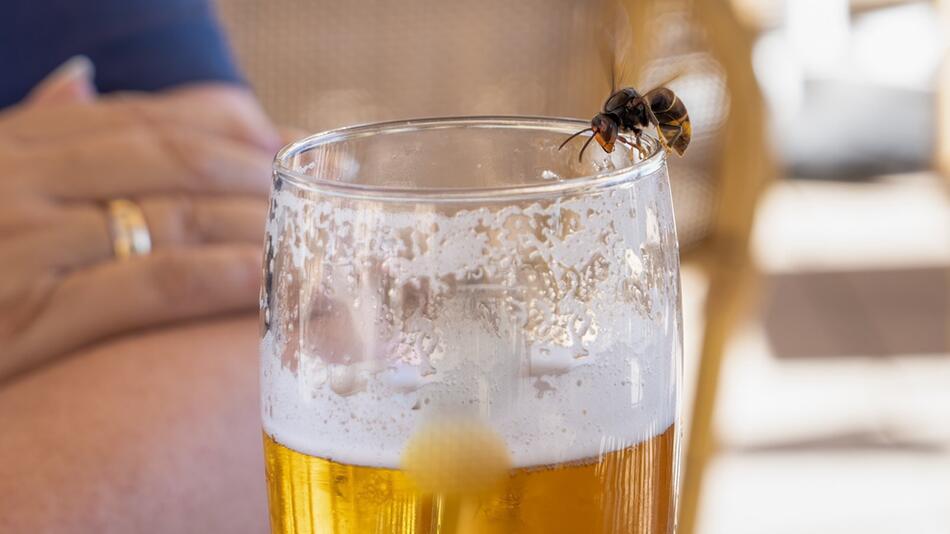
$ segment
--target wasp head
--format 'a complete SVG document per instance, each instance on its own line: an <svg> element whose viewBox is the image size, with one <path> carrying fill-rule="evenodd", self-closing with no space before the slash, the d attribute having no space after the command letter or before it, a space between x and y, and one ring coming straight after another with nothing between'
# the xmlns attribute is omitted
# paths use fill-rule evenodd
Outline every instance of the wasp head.
<svg viewBox="0 0 950 534"><path fill-rule="evenodd" d="M591 121L591 128L594 138L606 153L612 153L618 134L619 127L617 118L612 115L604 113L598 113Z"/></svg>
<svg viewBox="0 0 950 534"><path fill-rule="evenodd" d="M591 127L578 131L571 135L561 143L558 150L562 149L573 139L589 131L593 134L585 142L578 155L578 161L581 161L584 153L591 141L596 140L606 153L612 153L619 131L620 119L611 113L600 113L591 120Z"/></svg>

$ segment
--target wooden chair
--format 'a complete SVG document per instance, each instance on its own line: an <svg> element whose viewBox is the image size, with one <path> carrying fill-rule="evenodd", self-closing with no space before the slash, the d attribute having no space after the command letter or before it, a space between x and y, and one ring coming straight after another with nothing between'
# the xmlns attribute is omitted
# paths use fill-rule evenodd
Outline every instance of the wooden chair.
<svg viewBox="0 0 950 534"><path fill-rule="evenodd" d="M727 338L753 286L755 271L749 258L748 245L755 205L771 171L766 146L763 102L750 64L754 33L740 23L728 0L625 0L626 16L610 0L482 0L478 2L444 2L440 0L317 2L302 0L219 0L219 7L244 69L269 112L279 121L315 131L347 124L410 117L444 115L515 114L590 117L599 109L610 88L602 50L618 17L627 16L631 38L626 56L634 80L654 83L681 69L686 75L671 86L689 105L695 137L685 159L671 161L672 189L684 262L701 265L711 282L706 303L702 353L687 449L679 533L693 533L704 469L713 451L712 422L719 371Z"/></svg>
<svg viewBox="0 0 950 534"><path fill-rule="evenodd" d="M681 69L688 71L697 56L707 58L720 68L719 77L725 88L729 108L718 127L707 131L712 146L701 148L699 165L711 170L709 179L712 184L714 211L705 233L682 245L684 263L697 263L707 273L709 285L704 312L704 329L687 441L678 530L679 534L691 534L697 531L697 519L705 471L715 449L713 426L719 377L729 336L754 290L758 276L749 253L749 245L756 203L772 173L764 120L765 105L752 69L752 50L756 33L741 22L728 0L707 0L696 2L673 0L625 0L633 37L627 56L639 72L659 64L670 70ZM675 184L678 174L675 161L670 171ZM674 21L677 26L670 28L664 21ZM674 203L678 217L683 207ZM691 165L688 157L681 164ZM693 127L702 132L702 124Z"/></svg>
<svg viewBox="0 0 950 534"><path fill-rule="evenodd" d="M950 51L944 55L937 77L937 115L936 119L937 127L937 134L935 160L935 167L943 175L945 183L950 191ZM941 21L945 29L950 29L950 0L938 0L937 3L940 11Z"/></svg>

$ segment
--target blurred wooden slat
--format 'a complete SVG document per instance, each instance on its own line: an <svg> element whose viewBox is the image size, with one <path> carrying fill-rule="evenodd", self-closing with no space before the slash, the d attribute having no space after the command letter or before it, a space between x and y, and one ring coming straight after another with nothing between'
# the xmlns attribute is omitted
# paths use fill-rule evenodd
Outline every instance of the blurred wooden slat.
<svg viewBox="0 0 950 534"><path fill-rule="evenodd" d="M950 50L947 50L938 72L936 81L937 87L937 138L935 158L935 166L942 174L948 187L948 194L950 194ZM937 0L940 14L940 20L945 36L950 30L950 0Z"/></svg>
<svg viewBox="0 0 950 534"><path fill-rule="evenodd" d="M886 357L942 354L950 351L950 267L931 267L910 269L788 273L769 275L763 317L770 342L776 356L780 358L804 358L854 356L864 357L871 356Z"/></svg>

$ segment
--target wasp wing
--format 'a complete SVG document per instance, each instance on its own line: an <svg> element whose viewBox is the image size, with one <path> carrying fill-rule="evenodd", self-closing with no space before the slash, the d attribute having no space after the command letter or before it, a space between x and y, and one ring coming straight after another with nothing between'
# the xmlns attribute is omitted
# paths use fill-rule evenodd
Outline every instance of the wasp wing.
<svg viewBox="0 0 950 534"><path fill-rule="evenodd" d="M632 63L629 59L629 51L631 47L631 35L629 23L629 17L625 6L617 0L603 0L598 11L600 20L596 25L594 30L597 36L597 46L601 62L608 76L611 94L633 82L630 78L634 69Z"/></svg>

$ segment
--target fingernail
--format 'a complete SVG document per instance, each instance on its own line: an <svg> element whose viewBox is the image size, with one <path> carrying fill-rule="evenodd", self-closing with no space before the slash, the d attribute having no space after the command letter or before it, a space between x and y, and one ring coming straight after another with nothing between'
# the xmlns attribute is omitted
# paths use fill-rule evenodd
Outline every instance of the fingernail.
<svg viewBox="0 0 950 534"><path fill-rule="evenodd" d="M58 67L51 73L50 77L57 77L61 76L73 78L74 77L82 77L92 79L94 74L95 68L93 63L89 57L84 55L77 55L72 57Z"/></svg>

